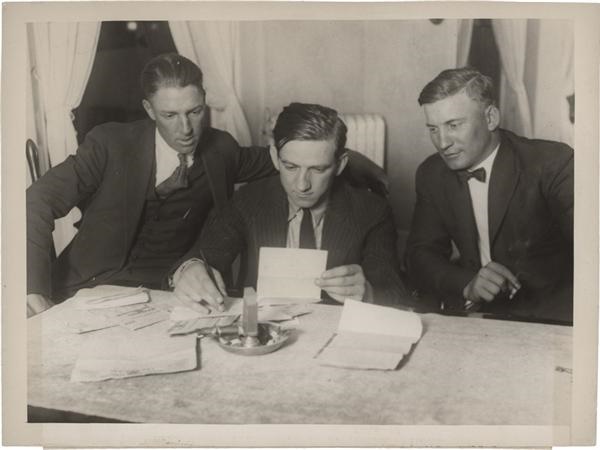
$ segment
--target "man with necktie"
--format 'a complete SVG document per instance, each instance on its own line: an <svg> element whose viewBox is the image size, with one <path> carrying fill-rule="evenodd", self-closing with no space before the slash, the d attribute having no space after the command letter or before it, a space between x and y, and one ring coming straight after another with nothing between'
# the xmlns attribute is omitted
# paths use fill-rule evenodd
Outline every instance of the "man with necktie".
<svg viewBox="0 0 600 450"><path fill-rule="evenodd" d="M473 69L461 68L443 71L423 89L419 97L431 139L438 153L427 158L417 170L416 179L417 200L407 245L407 265L410 277L422 292L436 296L445 310L490 312L509 317L572 323L573 243L573 150L563 143L525 138L499 128L500 112L495 104L492 80ZM453 257L453 244L459 255Z"/></svg>
<svg viewBox="0 0 600 450"><path fill-rule="evenodd" d="M49 171L27 190L27 270L28 316L42 311L75 293L78 289L103 284L142 286L157 289L165 287L169 269L193 244L212 206L222 207L233 192L235 183L254 180L276 173L266 148L241 148L229 134L205 125L207 111L201 70L191 61L177 54L162 54L149 61L141 75L143 105L150 119L127 123L109 123L98 126L89 133L74 155ZM52 259L54 219L65 216L75 205L82 210L77 235L56 260ZM357 176L374 175L373 164Z"/></svg>
<svg viewBox="0 0 600 450"><path fill-rule="evenodd" d="M173 281L176 295L183 300L206 301L217 307L223 301L222 293L226 290L219 273L227 269L238 254L246 253L247 259L246 285L256 286L259 251L261 247L277 247L322 249L328 251L327 270L314 282L332 299L342 302L347 298L361 301L400 305L407 295L399 276L396 252L396 234L390 208L384 199L368 191L352 188L339 177L347 163L348 156L345 150L346 127L335 110L320 105L292 103L280 113L273 131L274 143L270 150L272 160L280 175L246 186L237 192L228 206L209 219L199 239L174 272Z"/></svg>

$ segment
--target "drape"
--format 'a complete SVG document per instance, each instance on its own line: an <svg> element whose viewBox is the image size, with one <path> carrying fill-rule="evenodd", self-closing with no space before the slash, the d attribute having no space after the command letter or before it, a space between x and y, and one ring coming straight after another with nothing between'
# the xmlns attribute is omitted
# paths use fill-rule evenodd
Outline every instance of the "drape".
<svg viewBox="0 0 600 450"><path fill-rule="evenodd" d="M560 59L558 68L560 71L560 94L557 102L560 108L559 140L568 144L573 147L574 145L574 124L570 122L569 113L569 104L566 97L575 94L574 81L574 49L573 28L572 21L568 25L564 24L557 30L559 45L561 45L560 52Z"/></svg>
<svg viewBox="0 0 600 450"><path fill-rule="evenodd" d="M456 67L459 68L467 66L471 44L473 27L473 19L459 19L457 26L457 54Z"/></svg>
<svg viewBox="0 0 600 450"><path fill-rule="evenodd" d="M33 48L32 53L32 70L39 84L39 89L33 93L40 96L37 103L43 111L44 122L39 133L44 135L50 162L54 167L77 150L76 130L73 125L72 110L78 106L81 101L94 61L100 29L100 22L54 22L52 23L32 23ZM72 225L78 218L79 211L72 211L70 214L56 223L54 235L55 247L58 255L76 233Z"/></svg>
<svg viewBox="0 0 600 450"><path fill-rule="evenodd" d="M532 124L530 106L524 82L524 74L527 37L527 19L493 19L492 24L502 63L502 79L500 93L500 108L502 112L502 126L511 130L518 134L528 137L532 137Z"/></svg>
<svg viewBox="0 0 600 450"><path fill-rule="evenodd" d="M228 132L243 146L251 146L251 137L248 125L238 98L240 77L238 72L240 64L239 33L238 23L226 21L211 22L169 21L169 25L175 45L179 53L195 62L202 69L204 76L204 84L207 94L207 103L210 109L211 126Z"/></svg>

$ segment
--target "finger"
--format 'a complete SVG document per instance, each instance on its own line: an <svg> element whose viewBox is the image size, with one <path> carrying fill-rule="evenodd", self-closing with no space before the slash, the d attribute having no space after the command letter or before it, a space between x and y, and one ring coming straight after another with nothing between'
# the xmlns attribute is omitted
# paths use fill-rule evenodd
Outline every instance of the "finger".
<svg viewBox="0 0 600 450"><path fill-rule="evenodd" d="M481 297L488 301L492 301L500 292L501 288L494 283L490 282L486 280L482 280L482 282L478 284L478 291Z"/></svg>
<svg viewBox="0 0 600 450"><path fill-rule="evenodd" d="M364 294L364 290L359 286L353 285L355 286L347 286L331 287L325 290L328 294L332 295L333 294L341 296L361 296Z"/></svg>
<svg viewBox="0 0 600 450"><path fill-rule="evenodd" d="M360 270L360 266L356 265L346 265L342 266L339 266L328 270L322 273L320 278L323 279L340 277L349 276L356 274Z"/></svg>
<svg viewBox="0 0 600 450"><path fill-rule="evenodd" d="M485 267L480 270L479 275L480 278L496 285L502 290L508 289L508 280L500 274L491 269Z"/></svg>
<svg viewBox="0 0 600 450"><path fill-rule="evenodd" d="M492 261L485 267L490 269L499 274L509 281L509 282L514 288L519 289L521 285L518 279L509 269L502 265L496 262Z"/></svg>
<svg viewBox="0 0 600 450"><path fill-rule="evenodd" d="M332 287L337 286L350 286L360 284L360 278L356 275L349 276L330 278L325 278L327 279L320 278L316 280L316 284L322 288Z"/></svg>

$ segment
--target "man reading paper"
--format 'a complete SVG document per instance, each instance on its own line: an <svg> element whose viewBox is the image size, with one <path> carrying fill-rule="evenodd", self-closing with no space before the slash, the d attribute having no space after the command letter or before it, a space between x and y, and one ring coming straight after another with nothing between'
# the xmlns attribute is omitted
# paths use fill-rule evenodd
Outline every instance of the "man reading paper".
<svg viewBox="0 0 600 450"><path fill-rule="evenodd" d="M341 302L348 298L361 301L395 304L408 297L398 274L398 263L396 255L396 234L390 209L385 200L372 193L350 187L338 177L347 164L348 156L344 149L347 128L335 110L320 105L293 103L284 109L278 118L273 132L275 145L270 148L271 158L280 175L242 188L224 210L209 219L198 241L182 260L173 277L175 293L182 300L205 300L217 307L223 300L224 285L219 273L227 269L238 254L246 251L248 270L246 280L247 285L256 285L259 251L261 247L311 248L328 250L327 270L314 282L331 298Z"/></svg>

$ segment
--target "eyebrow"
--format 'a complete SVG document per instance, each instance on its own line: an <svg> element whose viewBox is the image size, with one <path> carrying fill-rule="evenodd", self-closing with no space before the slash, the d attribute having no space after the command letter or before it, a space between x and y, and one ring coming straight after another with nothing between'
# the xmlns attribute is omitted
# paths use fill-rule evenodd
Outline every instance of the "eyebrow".
<svg viewBox="0 0 600 450"><path fill-rule="evenodd" d="M459 118L455 118L445 121L442 125L450 124L450 123L464 120L467 118L463 117L457 117ZM439 125L429 124L431 123L426 123L426 126L429 127L435 127Z"/></svg>
<svg viewBox="0 0 600 450"><path fill-rule="evenodd" d="M280 161L284 164L293 166L297 167L301 167L298 164L294 163L280 157L279 156ZM327 168L331 167L331 164L327 164L325 165L321 165L309 166L308 168L326 169Z"/></svg>

